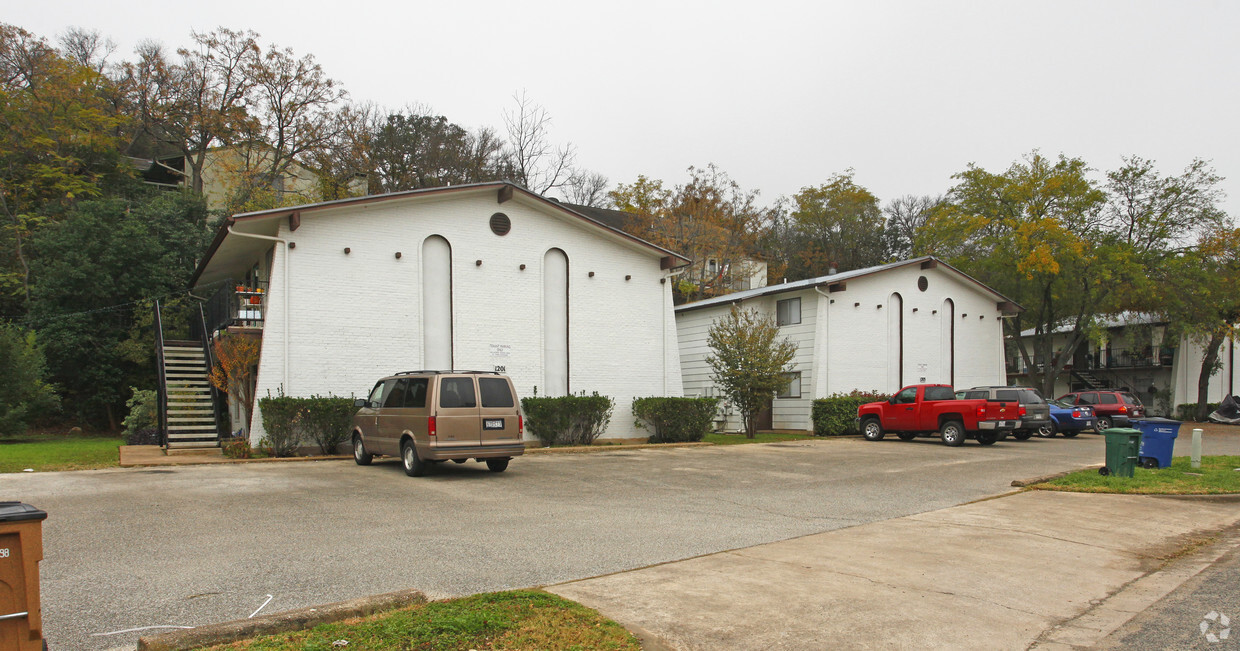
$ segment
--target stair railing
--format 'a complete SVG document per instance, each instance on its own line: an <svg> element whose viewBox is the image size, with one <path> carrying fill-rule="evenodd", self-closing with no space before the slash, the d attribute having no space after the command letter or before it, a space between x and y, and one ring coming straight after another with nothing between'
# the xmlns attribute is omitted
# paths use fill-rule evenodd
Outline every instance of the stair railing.
<svg viewBox="0 0 1240 651"><path fill-rule="evenodd" d="M161 444L164 448L168 448L168 402L166 369L164 349L164 339L160 304L157 298L153 303L156 357L158 382L157 388L158 394L158 431Z"/></svg>
<svg viewBox="0 0 1240 651"><path fill-rule="evenodd" d="M229 424L225 396L210 380L210 374L216 365L211 330L207 325L207 321L202 301L198 304L199 320L199 337L204 353L204 359L208 375L208 383L211 394L214 419L218 438L222 439L231 435L231 425Z"/></svg>

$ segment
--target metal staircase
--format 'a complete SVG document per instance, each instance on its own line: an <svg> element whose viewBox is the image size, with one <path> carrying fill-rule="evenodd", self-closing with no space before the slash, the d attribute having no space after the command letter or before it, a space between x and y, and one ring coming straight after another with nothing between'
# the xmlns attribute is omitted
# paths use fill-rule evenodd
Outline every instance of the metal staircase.
<svg viewBox="0 0 1240 651"><path fill-rule="evenodd" d="M1099 390L1105 388L1108 385L1088 371L1081 371L1073 369L1071 374L1091 390Z"/></svg>
<svg viewBox="0 0 1240 651"><path fill-rule="evenodd" d="M164 387L167 398L165 411L167 436L167 448L172 449L197 448L218 448L219 444L212 391L208 375L208 366L202 345L192 341L165 341L162 347Z"/></svg>

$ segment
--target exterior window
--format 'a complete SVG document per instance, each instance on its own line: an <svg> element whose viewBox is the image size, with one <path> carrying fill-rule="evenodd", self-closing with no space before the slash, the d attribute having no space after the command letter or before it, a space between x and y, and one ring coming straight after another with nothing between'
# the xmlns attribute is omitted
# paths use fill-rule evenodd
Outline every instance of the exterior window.
<svg viewBox="0 0 1240 651"><path fill-rule="evenodd" d="M390 387L394 385L395 380L390 380L387 382L380 382L376 384L369 397L368 401L376 407L381 406L385 391L385 387L390 389Z"/></svg>
<svg viewBox="0 0 1240 651"><path fill-rule="evenodd" d="M916 400L916 387L909 387L899 392L895 398L895 404L905 404L914 403Z"/></svg>
<svg viewBox="0 0 1240 651"><path fill-rule="evenodd" d="M403 408L405 405L405 398L408 388L408 378L404 378L397 380L394 388L390 391L386 397L383 405L385 409L390 408Z"/></svg>
<svg viewBox="0 0 1240 651"><path fill-rule="evenodd" d="M1117 404L1118 402L1115 395L1107 393L1099 393L1101 404Z"/></svg>
<svg viewBox="0 0 1240 651"><path fill-rule="evenodd" d="M475 394L473 378L469 377L459 377L455 378L441 378L440 408L475 408L477 404Z"/></svg>
<svg viewBox="0 0 1240 651"><path fill-rule="evenodd" d="M924 394L924 400L928 401L949 400L955 399L955 395L951 388L947 387L926 387Z"/></svg>
<svg viewBox="0 0 1240 651"><path fill-rule="evenodd" d="M788 384L777 394L776 398L801 398L801 372L784 373L784 375L788 380Z"/></svg>
<svg viewBox="0 0 1240 651"><path fill-rule="evenodd" d="M777 302L777 326L793 325L801 323L801 303L800 298L782 300Z"/></svg>
<svg viewBox="0 0 1240 651"><path fill-rule="evenodd" d="M408 387L404 403L404 408L425 408L427 391L429 380L426 378L410 378Z"/></svg>
<svg viewBox="0 0 1240 651"><path fill-rule="evenodd" d="M481 395L482 408L509 408L514 406L514 400L506 380L498 378L479 378L478 382Z"/></svg>

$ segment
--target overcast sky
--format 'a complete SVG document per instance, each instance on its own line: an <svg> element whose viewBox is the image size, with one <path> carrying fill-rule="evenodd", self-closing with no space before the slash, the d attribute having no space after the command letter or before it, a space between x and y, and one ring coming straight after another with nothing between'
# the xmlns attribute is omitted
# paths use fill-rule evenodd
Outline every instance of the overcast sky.
<svg viewBox="0 0 1240 651"><path fill-rule="evenodd" d="M1132 153L1154 160L1165 174L1179 173L1195 156L1209 160L1225 180L1226 208L1235 217L1240 207L1240 2L1221 0L1116 1L788 2L548 2L273 2L224 0L170 3L43 0L8 4L0 19L51 39L71 26L98 30L120 45L114 59L130 58L135 43L153 38L171 49L188 44L190 30L253 29L263 41L314 55L331 77L341 80L353 99L393 107L423 103L464 127L502 126L502 113L521 89L551 112L555 139L576 144L581 166L603 173L614 183L632 181L641 173L673 185L686 180L685 168L715 163L747 189L758 189L765 204L853 167L856 180L885 202L903 194L943 194L969 162L999 172L1033 149L1083 158L1101 175Z"/></svg>

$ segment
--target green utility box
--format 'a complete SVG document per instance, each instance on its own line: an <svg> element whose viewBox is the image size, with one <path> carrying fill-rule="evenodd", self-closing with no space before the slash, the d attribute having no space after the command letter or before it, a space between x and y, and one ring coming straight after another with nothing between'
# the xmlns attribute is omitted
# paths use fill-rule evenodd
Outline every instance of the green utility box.
<svg viewBox="0 0 1240 651"><path fill-rule="evenodd" d="M1103 432L1106 442L1106 453L1105 466L1098 470L1101 475L1111 475L1121 477L1133 477L1138 460L1142 434L1139 430L1128 428L1111 428Z"/></svg>

